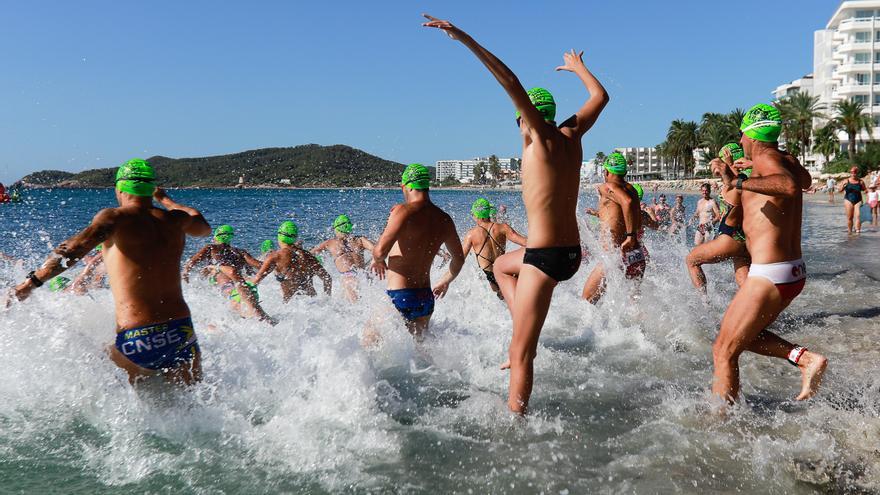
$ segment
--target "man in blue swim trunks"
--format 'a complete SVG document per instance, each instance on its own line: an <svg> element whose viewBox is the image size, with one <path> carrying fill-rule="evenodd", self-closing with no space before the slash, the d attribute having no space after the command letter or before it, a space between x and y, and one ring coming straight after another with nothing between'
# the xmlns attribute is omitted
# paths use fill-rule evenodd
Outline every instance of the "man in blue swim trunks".
<svg viewBox="0 0 880 495"><path fill-rule="evenodd" d="M115 304L117 332L115 345L107 346L112 361L128 373L132 385L140 378L161 374L171 383L190 384L201 379L200 353L189 309L181 294L180 263L186 235L201 237L211 235L211 228L198 210L175 203L162 189L155 187L155 172L145 160L133 159L122 165L116 173L116 196L120 206L99 211L88 227L60 244L40 268L29 273L26 280L15 288L14 295L18 300L25 300L33 290L71 267L99 244L103 243L103 255ZM154 207L154 198L164 209Z"/></svg>
<svg viewBox="0 0 880 495"><path fill-rule="evenodd" d="M449 215L432 203L429 196L430 172L420 164L411 164L405 170L402 177L401 186L405 202L392 208L384 231L374 247L371 267L380 279L387 279L387 292L392 302L406 322L407 330L419 340L427 329L434 307L434 300L445 295L451 282L457 277L464 263L461 241L453 221ZM430 277L431 265L442 244L451 256L448 271L432 289Z"/></svg>

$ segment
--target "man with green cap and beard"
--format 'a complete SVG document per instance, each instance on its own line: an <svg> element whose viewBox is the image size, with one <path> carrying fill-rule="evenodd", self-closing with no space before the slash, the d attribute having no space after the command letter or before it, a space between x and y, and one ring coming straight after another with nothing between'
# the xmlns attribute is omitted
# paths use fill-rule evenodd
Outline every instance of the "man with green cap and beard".
<svg viewBox="0 0 880 495"><path fill-rule="evenodd" d="M441 298L447 293L450 283L457 277L464 263L461 243L453 221L449 215L431 202L429 192L431 175L427 168L420 164L411 164L404 170L401 181L401 188L405 202L392 207L386 226L372 252L373 257L371 267L380 279L387 280L387 293L393 304L405 321L407 329L419 341L427 329L434 310L435 298ZM441 246L445 246L451 257L448 271L432 289L430 273L432 263ZM365 334L365 342L375 341L378 336Z"/></svg>
<svg viewBox="0 0 880 495"><path fill-rule="evenodd" d="M464 237L462 244L462 249L465 257L473 250L479 267L484 273L491 288L502 301L503 297L492 268L497 258L505 254L507 240L524 247L526 245L527 239L505 223L493 221L496 211L493 205L485 198L480 198L472 204L471 214L476 224Z"/></svg>
<svg viewBox="0 0 880 495"><path fill-rule="evenodd" d="M742 137L740 141L745 157L719 168L724 187L741 191L742 225L747 249L752 258L749 273L725 312L713 347L714 375L712 393L727 402L736 401L740 387L738 358L746 351L787 360L801 371L802 385L796 400L805 400L816 394L827 364L825 357L781 338L766 330L800 293L806 284L807 270L801 251L803 201L802 192L811 186L811 176L795 157L778 149L777 141L782 129L782 121L778 108L765 104L757 104L746 113L741 124ZM750 168L753 172L749 175L740 172Z"/></svg>
<svg viewBox="0 0 880 495"><path fill-rule="evenodd" d="M599 194L598 209L598 217L601 223L600 240L605 251L610 252L619 250L622 267L627 279L642 279L646 265L646 250L640 245L639 236L642 225L640 202L637 190L626 181L627 167L626 158L618 151L609 155L603 165L604 169L605 183L596 188ZM604 292L607 267L599 260L585 283L581 297L596 305Z"/></svg>
<svg viewBox="0 0 880 495"><path fill-rule="evenodd" d="M162 374L168 382L190 384L201 379L200 352L189 309L183 298L180 279L180 262L187 235L201 237L210 235L211 227L197 210L174 202L162 189L155 187L155 170L143 159L133 159L122 165L116 173L116 198L120 206L99 211L88 227L60 244L41 267L29 273L26 280L15 288L14 295L19 300L25 300L33 290L65 271L98 245L103 243L103 255L109 277L116 312L116 343L107 348L112 361L128 373L130 383L134 384L139 378ZM154 207L154 198L164 209Z"/></svg>
<svg viewBox="0 0 880 495"><path fill-rule="evenodd" d="M276 280L280 283L283 300L286 304L293 296L302 295L312 297L317 295L314 283L314 277L322 278L324 293L330 297L332 288L332 279L315 256L311 253L298 246L298 226L293 221L285 221L278 227L277 238L279 249L272 252L266 257L257 273L251 281L255 285L260 283L266 276L274 270Z"/></svg>
<svg viewBox="0 0 880 495"><path fill-rule="evenodd" d="M327 240L312 249L311 253L316 255L321 252L327 250L333 256L335 265L342 276L342 285L346 292L346 298L351 302L355 302L358 298L358 273L367 267L364 255L365 250L371 251L375 247L374 243L365 237L352 235L353 225L349 217L345 214L337 216L332 225L335 233L335 237Z"/></svg>
<svg viewBox="0 0 880 495"><path fill-rule="evenodd" d="M510 380L508 406L513 412L524 414L527 410L533 384L534 371L533 366L541 331L549 309L553 292L558 283L572 278L581 265L581 247L576 214L583 152L581 140L596 121L609 100L607 92L583 63L582 53L573 51L564 54L564 64L555 70L575 73L589 93L589 98L576 113L559 125L555 123L556 103L547 89L536 88L526 91L516 76L506 65L467 34L449 22L424 15L428 20L423 26L441 30L454 40L458 40L473 53L494 76L514 103L523 146L522 159L522 194L528 221L528 242L525 249L503 255L495 262L493 271L510 310L513 322L513 336L509 350Z"/></svg>

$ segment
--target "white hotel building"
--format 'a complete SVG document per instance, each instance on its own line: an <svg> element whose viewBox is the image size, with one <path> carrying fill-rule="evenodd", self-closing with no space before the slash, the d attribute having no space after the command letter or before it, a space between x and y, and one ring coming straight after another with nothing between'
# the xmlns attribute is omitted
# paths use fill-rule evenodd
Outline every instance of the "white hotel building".
<svg viewBox="0 0 880 495"><path fill-rule="evenodd" d="M814 61L813 74L779 87L773 93L777 99L799 90L818 96L826 114L832 117L834 104L845 99L850 99L862 102L873 117L875 125L873 139L880 139L880 0L853 0L841 2L824 29L814 32ZM821 165L822 157L808 157L807 164L817 168ZM848 144L848 136L842 130L838 136L843 150ZM864 132L859 143L869 140L871 136ZM817 121L816 127L825 124Z"/></svg>
<svg viewBox="0 0 880 495"><path fill-rule="evenodd" d="M441 160L436 162L436 176L438 181L451 177L461 182L467 183L474 181L474 176L473 172L474 168L479 162L484 162L488 167L489 161L489 157L477 157L477 158L465 160ZM501 179L508 179L515 180L518 175L520 160L513 158L498 158L498 163L501 170Z"/></svg>

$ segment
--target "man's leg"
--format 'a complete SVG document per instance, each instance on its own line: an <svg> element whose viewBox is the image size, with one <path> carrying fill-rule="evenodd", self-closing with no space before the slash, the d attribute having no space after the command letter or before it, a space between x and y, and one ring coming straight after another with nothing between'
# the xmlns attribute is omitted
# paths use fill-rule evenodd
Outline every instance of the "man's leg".
<svg viewBox="0 0 880 495"><path fill-rule="evenodd" d="M705 293L707 281L701 265L718 263L737 255L741 255L745 250L742 244L734 240L728 236L724 235L693 248L686 258L686 264L694 287Z"/></svg>
<svg viewBox="0 0 880 495"><path fill-rule="evenodd" d="M582 298L593 304L597 303L604 293L605 287L605 275L604 264L600 261L599 261L589 276L584 286L582 293Z"/></svg>
<svg viewBox="0 0 880 495"><path fill-rule="evenodd" d="M735 401L740 389L738 360L741 353L749 347L761 331L774 321L784 308L784 304L774 284L768 280L761 277L750 277L743 285L736 294L727 309L721 323L721 328L713 346L714 373L713 394L731 402Z"/></svg>
<svg viewBox="0 0 880 495"><path fill-rule="evenodd" d="M342 284L346 294L346 298L348 302L353 303L357 301L359 297L358 290L358 281L355 277L343 276L342 279Z"/></svg>
<svg viewBox="0 0 880 495"><path fill-rule="evenodd" d="M414 338L416 342L422 342L427 331L431 317L431 315L426 315L428 316L421 317L406 321L406 326L408 330Z"/></svg>
<svg viewBox="0 0 880 495"><path fill-rule="evenodd" d="M510 379L508 405L511 411L522 414L526 412L533 385L533 363L540 333L550 306L553 291L557 282L532 265L522 265L516 290L516 303L513 310L513 338L509 349Z"/></svg>
<svg viewBox="0 0 880 495"><path fill-rule="evenodd" d="M742 250L747 254L743 257L738 256L733 258L734 275L736 284L740 287L744 284L748 276L750 264L750 259L743 244Z"/></svg>
<svg viewBox="0 0 880 495"><path fill-rule="evenodd" d="M517 285L517 277L520 272L525 251L523 247L514 251L504 254L496 259L493 266L493 272L504 299L512 316L513 314L513 307Z"/></svg>

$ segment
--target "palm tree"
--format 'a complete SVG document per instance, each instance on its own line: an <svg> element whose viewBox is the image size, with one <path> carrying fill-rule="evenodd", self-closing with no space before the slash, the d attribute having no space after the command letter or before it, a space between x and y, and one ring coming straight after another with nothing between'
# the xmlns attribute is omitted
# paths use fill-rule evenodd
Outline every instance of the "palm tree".
<svg viewBox="0 0 880 495"><path fill-rule="evenodd" d="M803 163L806 159L806 155L810 148L814 120L825 118L823 113L824 105L819 103L819 96L813 96L804 92L798 91L778 101L775 105L780 112L783 122L783 130L785 135L786 147L789 152L795 155L800 154Z"/></svg>
<svg viewBox="0 0 880 495"><path fill-rule="evenodd" d="M726 115L728 124L730 126L732 134L732 140L737 140L739 133L741 124L746 112L744 109L736 108L730 112Z"/></svg>
<svg viewBox="0 0 880 495"><path fill-rule="evenodd" d="M685 121L678 119L673 121L667 134L667 142L671 150L675 160L676 170L676 176L678 176L678 165L682 165L683 171L687 176L694 163L693 151L699 146L698 125L695 121Z"/></svg>
<svg viewBox="0 0 880 495"><path fill-rule="evenodd" d="M838 126L846 132L848 136L848 153L850 160L853 160L856 152L856 140L862 131L866 131L870 134L873 129L873 121L871 116L864 113L864 105L860 102L853 100L843 100L835 104L835 109L837 116L834 120Z"/></svg>
<svg viewBox="0 0 880 495"><path fill-rule="evenodd" d="M595 162L600 165L604 163L606 156L604 152L600 151L598 151L595 156Z"/></svg>
<svg viewBox="0 0 880 495"><path fill-rule="evenodd" d="M830 160L831 155L836 154L839 149L840 144L837 135L838 128L836 122L833 120L828 122L825 126L818 128L814 131L813 144L812 152L821 154L825 159L826 165Z"/></svg>
<svg viewBox="0 0 880 495"><path fill-rule="evenodd" d="M737 139L738 135L738 130L734 131L731 127L727 115L712 113L706 113L703 116L699 129L699 145L707 150L703 157L710 160L718 155L719 152L724 145Z"/></svg>

